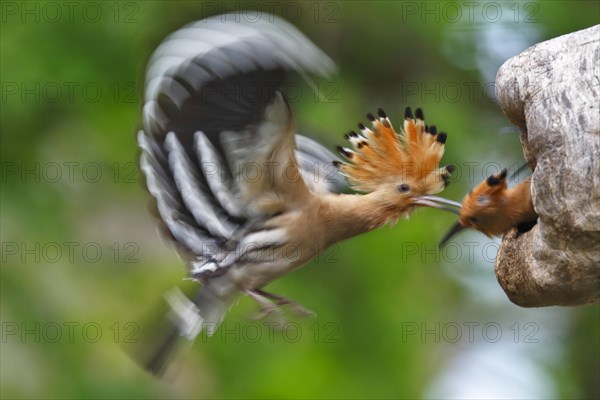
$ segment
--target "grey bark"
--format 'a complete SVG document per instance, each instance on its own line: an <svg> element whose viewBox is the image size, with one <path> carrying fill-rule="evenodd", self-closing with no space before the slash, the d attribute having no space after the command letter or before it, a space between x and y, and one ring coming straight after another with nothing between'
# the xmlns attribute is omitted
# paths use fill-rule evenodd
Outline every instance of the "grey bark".
<svg viewBox="0 0 600 400"><path fill-rule="evenodd" d="M600 301L600 32L599 25L540 43L508 60L498 71L496 82L496 94L503 111L520 130L520 136L525 156L534 171L532 179L532 194L534 207L539 217L537 225L530 232L520 235L514 230L505 235L496 260L495 270L498 281L511 301L523 307L596 303Z"/></svg>

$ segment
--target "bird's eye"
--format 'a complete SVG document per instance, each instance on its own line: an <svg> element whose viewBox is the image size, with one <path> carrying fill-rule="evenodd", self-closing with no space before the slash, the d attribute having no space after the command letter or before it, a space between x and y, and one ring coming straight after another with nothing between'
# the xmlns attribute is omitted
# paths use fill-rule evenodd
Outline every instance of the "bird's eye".
<svg viewBox="0 0 600 400"><path fill-rule="evenodd" d="M486 206L489 204L490 200L488 196L486 195L480 195L477 199L477 204L482 206Z"/></svg>
<svg viewBox="0 0 600 400"><path fill-rule="evenodd" d="M405 193L409 191L410 190L410 186L407 184L405 183L403 183L399 185L397 189L400 193Z"/></svg>
<svg viewBox="0 0 600 400"><path fill-rule="evenodd" d="M468 220L470 224L476 225L479 221L479 218L475 217L470 217Z"/></svg>

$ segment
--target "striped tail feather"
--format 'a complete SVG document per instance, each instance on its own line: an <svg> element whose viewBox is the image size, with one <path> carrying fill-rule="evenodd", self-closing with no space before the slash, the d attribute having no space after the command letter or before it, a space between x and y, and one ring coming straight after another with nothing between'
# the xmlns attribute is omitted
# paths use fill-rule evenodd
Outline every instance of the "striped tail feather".
<svg viewBox="0 0 600 400"><path fill-rule="evenodd" d="M206 331L207 335L212 336L219 326L228 310L234 303L240 295L238 288L218 278L212 280L202 288L195 287L196 292L192 297L188 297L178 288L171 289L164 297L164 301L159 314L152 314L149 321L143 324L141 329L141 341L128 345L126 350L138 364L155 376L167 376L172 367L177 366L182 357L191 346L197 337L202 331Z"/></svg>

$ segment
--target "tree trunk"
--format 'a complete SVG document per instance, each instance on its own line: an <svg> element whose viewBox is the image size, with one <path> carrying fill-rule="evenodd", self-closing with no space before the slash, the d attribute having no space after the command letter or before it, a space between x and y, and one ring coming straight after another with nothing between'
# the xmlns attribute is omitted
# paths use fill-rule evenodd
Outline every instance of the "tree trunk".
<svg viewBox="0 0 600 400"><path fill-rule="evenodd" d="M525 156L533 170L532 193L534 207L539 217L537 225L530 231L519 236L515 229L505 235L496 260L495 269L497 279L512 302L525 307L596 303L600 300L600 25L537 44L507 61L498 72L496 82L497 98L504 112L519 129Z"/></svg>

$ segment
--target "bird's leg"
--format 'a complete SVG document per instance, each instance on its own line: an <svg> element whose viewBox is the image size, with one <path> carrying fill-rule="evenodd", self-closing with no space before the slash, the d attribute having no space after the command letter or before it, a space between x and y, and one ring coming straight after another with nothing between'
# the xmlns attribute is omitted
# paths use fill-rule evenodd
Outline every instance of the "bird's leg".
<svg viewBox="0 0 600 400"><path fill-rule="evenodd" d="M259 289L254 289L253 292L265 298L272 300L276 306L288 306L293 313L299 316L304 317L314 316L316 314L312 311L307 309L300 304L296 302L282 296L271 293L269 293Z"/></svg>
<svg viewBox="0 0 600 400"><path fill-rule="evenodd" d="M280 307L276 304L268 297L264 295L258 290L245 290L244 292L253 299L260 305L260 309L253 319L257 320L262 319L274 313L276 314L276 322L281 326L285 325L286 321L285 317Z"/></svg>
<svg viewBox="0 0 600 400"><path fill-rule="evenodd" d="M302 317L306 317L315 315L315 313L305 308L298 303L279 295L263 291L258 289L243 291L260 305L260 310L254 317L254 319L262 319L274 313L276 314L276 320L279 326L283 327L287 321L281 308L281 306L289 306L291 311L295 314Z"/></svg>

